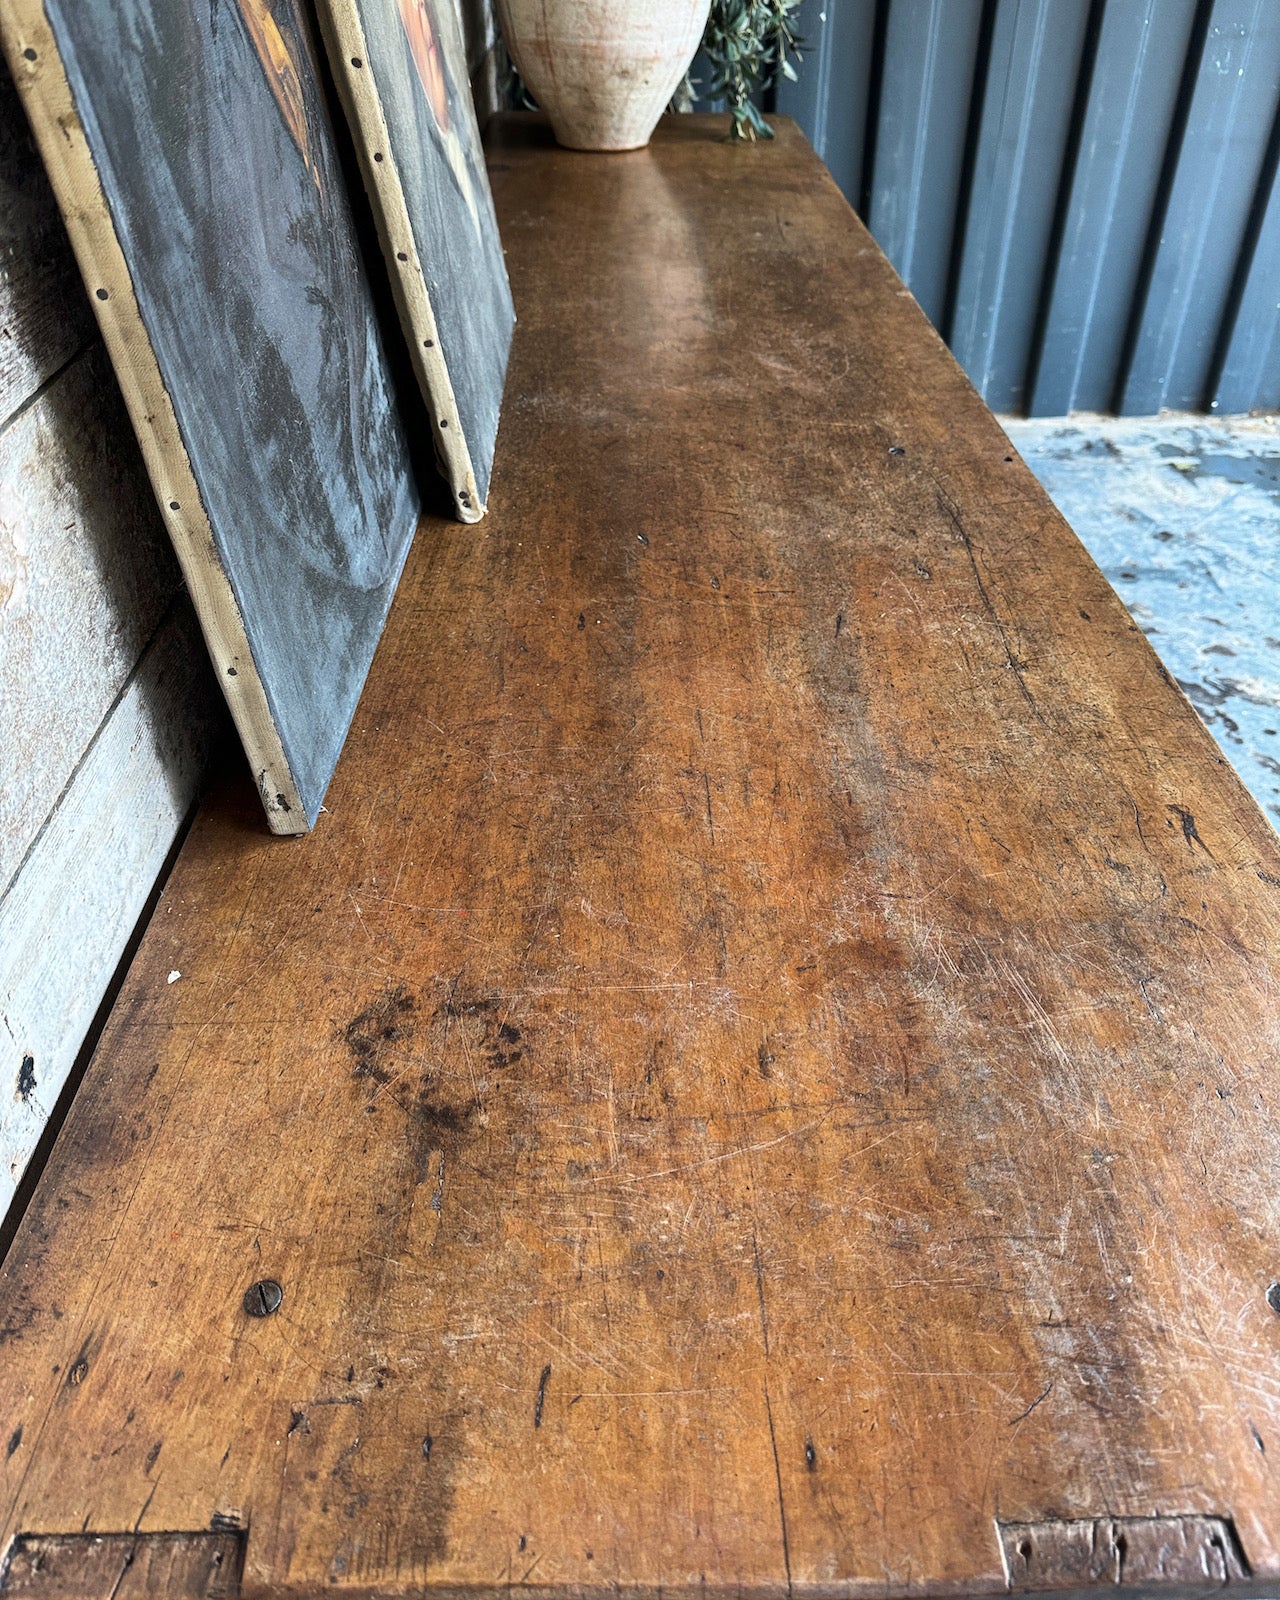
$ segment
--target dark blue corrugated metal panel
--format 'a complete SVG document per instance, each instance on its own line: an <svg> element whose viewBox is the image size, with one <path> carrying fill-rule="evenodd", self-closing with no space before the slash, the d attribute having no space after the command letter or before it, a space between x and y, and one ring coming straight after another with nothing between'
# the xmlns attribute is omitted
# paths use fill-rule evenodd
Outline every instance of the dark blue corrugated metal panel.
<svg viewBox="0 0 1280 1600"><path fill-rule="evenodd" d="M1280 96L1280 4L1275 0L1215 0L1177 161L1124 391L1122 410L1135 415L1166 408L1199 409L1205 406L1220 335Z"/></svg>
<svg viewBox="0 0 1280 1600"><path fill-rule="evenodd" d="M1061 242L1050 276L1049 299L1029 408L1032 415L1061 415L1073 410L1106 411L1114 401L1145 245L1159 190L1162 165L1152 154L1163 151L1175 120L1179 91L1196 18L1196 0L1129 0L1106 7L1101 20L1079 146L1067 193Z"/></svg>
<svg viewBox="0 0 1280 1600"><path fill-rule="evenodd" d="M1280 0L806 0L799 23L811 46L798 84L780 88L776 108L796 115L905 278L995 408L1050 414L1120 405L1128 413L1204 405L1212 389L1220 410L1280 407L1280 214L1275 194L1280 93Z"/></svg>
<svg viewBox="0 0 1280 1600"><path fill-rule="evenodd" d="M866 218L872 232L929 317L940 326L945 318L949 274L958 210L973 78L983 20L984 0L919 0L889 8L884 27L877 124Z"/></svg>
<svg viewBox="0 0 1280 1600"><path fill-rule="evenodd" d="M876 9L875 0L827 0L821 5L808 0L801 25L808 46L797 82L780 81L773 96L777 110L797 119L846 195L857 205L860 195L868 114Z"/></svg>
<svg viewBox="0 0 1280 1600"><path fill-rule="evenodd" d="M1262 185L1267 197L1226 351L1211 408L1228 414L1256 407L1280 410L1280 188L1275 175L1277 148L1280 144L1280 116L1271 140L1270 169Z"/></svg>
<svg viewBox="0 0 1280 1600"><path fill-rule="evenodd" d="M1021 410L1031 358L1041 284L1048 261L1059 183L1070 130L1076 78L1085 41L1089 0L998 0L964 228L955 308L948 337L956 354L990 405L999 410Z"/></svg>

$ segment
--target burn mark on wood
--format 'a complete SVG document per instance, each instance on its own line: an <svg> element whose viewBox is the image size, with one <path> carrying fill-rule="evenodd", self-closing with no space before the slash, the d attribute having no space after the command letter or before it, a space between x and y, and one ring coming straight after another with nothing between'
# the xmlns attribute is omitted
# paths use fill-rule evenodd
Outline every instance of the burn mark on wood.
<svg viewBox="0 0 1280 1600"><path fill-rule="evenodd" d="M404 984L383 992L347 1023L341 1034L352 1056L354 1075L358 1078L368 1078L381 1085L388 1083L393 1075L385 1060L393 1046L413 1038L413 1030L408 1020L417 1006Z"/></svg>
<svg viewBox="0 0 1280 1600"><path fill-rule="evenodd" d="M498 1070L511 1066L522 1058L520 1029L505 1016L499 1016L500 1006L499 997L491 994L467 995L456 979L449 996L436 1010L435 1018L442 1026L445 1037L457 1027L464 1030L471 1048L482 1055L489 1066Z"/></svg>
<svg viewBox="0 0 1280 1600"><path fill-rule="evenodd" d="M19 1424L9 1438L6 1448L6 1460L11 1459L21 1445L23 1434L23 1426Z"/></svg>

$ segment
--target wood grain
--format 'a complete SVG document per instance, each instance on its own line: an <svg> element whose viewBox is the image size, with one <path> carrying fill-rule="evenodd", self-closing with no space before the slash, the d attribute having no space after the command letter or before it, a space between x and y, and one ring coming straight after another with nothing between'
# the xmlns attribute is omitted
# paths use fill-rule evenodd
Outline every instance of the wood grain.
<svg viewBox="0 0 1280 1600"><path fill-rule="evenodd" d="M184 596L161 623L34 836L13 880L0 897L0 1219L5 1212L60 1094L177 835L197 796L215 736L224 727L216 687L211 680L194 616Z"/></svg>
<svg viewBox="0 0 1280 1600"><path fill-rule="evenodd" d="M221 1531L184 1534L27 1536L15 1542L0 1570L0 1592L36 1600L207 1600L224 1600L239 1595L244 1534Z"/></svg>
<svg viewBox="0 0 1280 1600"><path fill-rule="evenodd" d="M64 372L0 434L0 691L6 730L0 798L0 897L181 586L181 576L157 511L105 352L98 343Z"/></svg>
<svg viewBox="0 0 1280 1600"><path fill-rule="evenodd" d="M1280 1579L1280 1321L1265 1295L1280 1262L1274 1102L1280 845L1181 695L790 124L770 146L728 145L719 119L677 118L646 151L608 160L555 149L538 120L499 120L491 163L521 317L490 515L478 531L435 520L422 527L319 828L292 845L265 839L235 773L202 809L0 1280L0 1535L246 1527L245 1594L956 1596L1007 1591L1002 1527L1131 1518L1217 1518L1239 1547L1238 1592L1273 1592ZM245 1291L265 1278L284 1289L275 1315L248 1316ZM1186 1569L1160 1554L1153 1588Z"/></svg>
<svg viewBox="0 0 1280 1600"><path fill-rule="evenodd" d="M0 395L0 418L6 418L94 337L95 330L63 223L9 74L0 64Z"/></svg>

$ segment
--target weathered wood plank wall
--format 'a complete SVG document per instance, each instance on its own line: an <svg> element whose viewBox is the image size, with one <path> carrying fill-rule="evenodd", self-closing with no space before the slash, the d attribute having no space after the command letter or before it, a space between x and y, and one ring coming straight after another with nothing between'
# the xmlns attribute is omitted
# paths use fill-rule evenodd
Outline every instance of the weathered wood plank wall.
<svg viewBox="0 0 1280 1600"><path fill-rule="evenodd" d="M0 1216L4 1213L72 1067L198 785L203 759L217 722L216 698L189 607L58 213L11 83L0 67L0 685L5 735L0 744Z"/></svg>
<svg viewBox="0 0 1280 1600"><path fill-rule="evenodd" d="M207 752L223 719L221 702L57 210L11 82L0 65L0 697L4 718L0 754L0 1220L4 1217L197 791ZM489 0L461 0L472 81L482 123L497 103L496 29Z"/></svg>

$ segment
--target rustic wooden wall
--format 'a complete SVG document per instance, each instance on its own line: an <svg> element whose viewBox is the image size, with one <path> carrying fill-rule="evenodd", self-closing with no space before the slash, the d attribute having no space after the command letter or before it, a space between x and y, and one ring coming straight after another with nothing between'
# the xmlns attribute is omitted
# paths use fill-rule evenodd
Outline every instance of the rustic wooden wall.
<svg viewBox="0 0 1280 1600"><path fill-rule="evenodd" d="M0 746L0 1216L5 1210L70 1071L192 798L220 714L195 625L55 204L11 82L0 66L0 700L5 714Z"/></svg>

